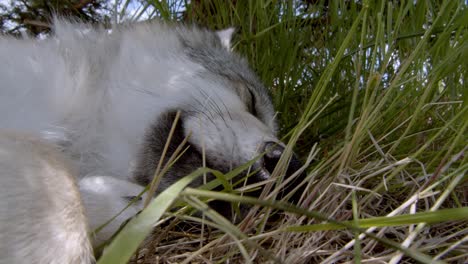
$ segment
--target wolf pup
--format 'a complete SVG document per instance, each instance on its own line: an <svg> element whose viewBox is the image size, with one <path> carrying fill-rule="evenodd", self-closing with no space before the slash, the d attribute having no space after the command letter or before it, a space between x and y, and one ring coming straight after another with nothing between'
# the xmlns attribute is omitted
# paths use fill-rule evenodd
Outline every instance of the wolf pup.
<svg viewBox="0 0 468 264"><path fill-rule="evenodd" d="M168 25L156 22L125 26L110 31L102 28L91 28L84 24L56 21L53 36L41 41L0 37L0 131L30 135L33 140L0 134L1 218L0 227L2 239L0 250L0 262L4 262L4 253L14 248L17 261L36 260L45 251L52 251L64 240L71 240L67 251L60 250L69 259L89 259L89 246L85 235L86 223L83 213L82 205L92 229L97 227L124 206L127 198L138 194L152 179L177 111L181 114L166 156L170 156L186 136L189 148L163 178L157 191L163 190L204 163L211 168L226 172L266 152L253 166L252 171L258 171L251 179L257 181L268 179L285 146L277 139L274 109L265 88L243 58L230 51L232 29L217 32L186 26ZM56 202L60 206L69 205L70 213L54 209ZM72 173L60 156L69 161L78 172ZM298 161L294 158L290 165L292 171L299 168ZM117 223L106 232L104 239L117 228ZM52 263L49 257L40 263ZM52 147L51 156L44 152ZM201 179L193 185L203 184ZM55 263L67 263L62 260Z"/></svg>

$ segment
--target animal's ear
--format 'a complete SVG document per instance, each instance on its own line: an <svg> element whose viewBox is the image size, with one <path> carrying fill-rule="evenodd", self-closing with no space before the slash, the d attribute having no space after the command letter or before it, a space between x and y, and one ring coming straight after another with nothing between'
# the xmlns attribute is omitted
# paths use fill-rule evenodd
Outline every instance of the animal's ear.
<svg viewBox="0 0 468 264"><path fill-rule="evenodd" d="M229 51L231 51L231 44L233 33L237 30L233 27L231 27L229 28L217 31L216 32L221 42L222 46L228 50Z"/></svg>

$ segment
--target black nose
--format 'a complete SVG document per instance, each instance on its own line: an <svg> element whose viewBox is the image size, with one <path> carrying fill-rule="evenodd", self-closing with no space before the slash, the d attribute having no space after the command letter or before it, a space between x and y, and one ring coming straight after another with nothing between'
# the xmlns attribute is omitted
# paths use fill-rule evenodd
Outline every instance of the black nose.
<svg viewBox="0 0 468 264"><path fill-rule="evenodd" d="M264 144L264 148L265 154L263 158L264 160L264 168L270 173L272 173L280 159L284 151L284 147L278 143L270 141Z"/></svg>
<svg viewBox="0 0 468 264"><path fill-rule="evenodd" d="M272 141L264 143L264 148L265 154L263 158L264 164L264 168L271 174L274 170L278 163L285 149L283 146L276 142L270 142ZM292 192L294 188L295 188L303 181L306 176L305 171L292 180L280 191L279 196L280 199ZM298 170L302 167L302 163L300 161L297 157L297 155L293 153L284 176L284 181L290 177ZM297 203L305 189L305 187L301 187L290 197L289 201L293 203Z"/></svg>

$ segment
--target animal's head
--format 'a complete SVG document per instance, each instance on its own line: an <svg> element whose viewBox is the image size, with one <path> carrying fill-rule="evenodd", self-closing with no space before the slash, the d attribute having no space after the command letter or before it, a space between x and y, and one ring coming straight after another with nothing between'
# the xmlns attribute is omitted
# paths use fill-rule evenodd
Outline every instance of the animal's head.
<svg viewBox="0 0 468 264"><path fill-rule="evenodd" d="M187 136L189 148L172 167L161 183L160 188L163 189L204 164L208 167L223 172L227 172L257 157L261 156L252 166L251 171L257 171L249 180L250 183L268 179L286 147L277 137L277 125L275 121L275 112L267 90L247 64L248 63L230 50L232 30L217 32L194 29L180 28L178 33L184 55L199 68L195 74L191 74L190 79L184 79L183 85L190 86L188 100L160 116L147 131L135 177L140 183L148 184L153 176L177 112L181 112L166 157L166 161ZM300 168L300 162L294 156L289 164L287 174L291 174Z"/></svg>

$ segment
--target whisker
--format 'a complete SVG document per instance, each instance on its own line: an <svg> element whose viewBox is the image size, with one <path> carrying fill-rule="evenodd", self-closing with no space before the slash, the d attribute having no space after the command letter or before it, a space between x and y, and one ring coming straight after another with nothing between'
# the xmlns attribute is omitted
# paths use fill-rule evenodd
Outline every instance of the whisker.
<svg viewBox="0 0 468 264"><path fill-rule="evenodd" d="M204 95L205 95L207 99L210 104L211 107L215 113L219 115L219 117L223 120L227 127L227 123L224 117L223 113L221 109L217 103L212 97L212 96L207 93L207 92L202 89L199 91ZM213 94L218 95L216 92ZM220 100L222 99L218 96L218 97Z"/></svg>

